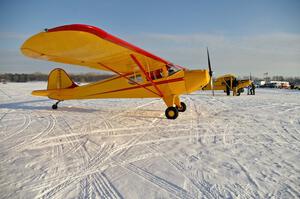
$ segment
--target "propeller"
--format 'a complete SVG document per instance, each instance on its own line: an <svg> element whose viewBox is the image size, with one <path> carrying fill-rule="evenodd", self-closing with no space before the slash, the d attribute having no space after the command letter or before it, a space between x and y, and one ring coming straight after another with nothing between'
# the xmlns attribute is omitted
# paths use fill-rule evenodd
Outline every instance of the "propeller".
<svg viewBox="0 0 300 199"><path fill-rule="evenodd" d="M208 47L207 48L208 65L210 78L210 83L212 91L212 95L214 96L214 92L213 77L213 72L211 68L211 65L210 60Z"/></svg>

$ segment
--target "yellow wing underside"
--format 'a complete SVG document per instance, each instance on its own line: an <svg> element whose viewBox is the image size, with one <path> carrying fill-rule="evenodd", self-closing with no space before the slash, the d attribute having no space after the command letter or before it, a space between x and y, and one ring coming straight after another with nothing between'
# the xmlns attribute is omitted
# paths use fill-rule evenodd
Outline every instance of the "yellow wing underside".
<svg viewBox="0 0 300 199"><path fill-rule="evenodd" d="M136 51L125 47L102 38L94 34L87 32L75 30L66 30L68 31L45 32L38 33L27 40L21 48L22 53L27 56L33 58L57 62L78 65L100 70L114 70L120 73L127 73L140 70L139 69L135 62L132 60L130 55L133 54L145 68L148 71L159 69L165 67L166 63L152 58ZM106 68L107 65L110 69Z"/></svg>

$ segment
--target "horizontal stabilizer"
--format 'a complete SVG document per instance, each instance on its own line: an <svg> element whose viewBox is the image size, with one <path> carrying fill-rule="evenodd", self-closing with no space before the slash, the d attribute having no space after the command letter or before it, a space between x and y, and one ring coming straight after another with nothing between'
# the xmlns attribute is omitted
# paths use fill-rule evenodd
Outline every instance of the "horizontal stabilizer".
<svg viewBox="0 0 300 199"><path fill-rule="evenodd" d="M36 91L32 91L32 95L39 96L49 96L51 92L52 91L44 90L34 90Z"/></svg>

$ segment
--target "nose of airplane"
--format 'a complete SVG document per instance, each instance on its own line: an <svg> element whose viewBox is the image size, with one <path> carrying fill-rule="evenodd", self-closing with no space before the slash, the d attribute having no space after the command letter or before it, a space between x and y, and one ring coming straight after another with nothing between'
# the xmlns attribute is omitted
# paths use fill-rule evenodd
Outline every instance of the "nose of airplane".
<svg viewBox="0 0 300 199"><path fill-rule="evenodd" d="M208 70L188 70L190 71L185 71L184 76L185 80L186 92L189 93L193 92L205 86L209 83L210 78Z"/></svg>

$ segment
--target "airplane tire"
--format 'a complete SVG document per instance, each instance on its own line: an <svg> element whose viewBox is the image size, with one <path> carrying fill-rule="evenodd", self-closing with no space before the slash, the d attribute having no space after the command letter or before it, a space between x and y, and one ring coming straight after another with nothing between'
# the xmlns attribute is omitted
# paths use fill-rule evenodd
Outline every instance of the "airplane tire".
<svg viewBox="0 0 300 199"><path fill-rule="evenodd" d="M185 112L186 110L186 104L183 102L179 103L181 104L181 107L177 107L176 105L176 107L179 113L180 112Z"/></svg>
<svg viewBox="0 0 300 199"><path fill-rule="evenodd" d="M55 104L53 104L52 107L53 110L57 109L59 107Z"/></svg>
<svg viewBox="0 0 300 199"><path fill-rule="evenodd" d="M176 119L178 116L178 111L176 107L168 107L165 112L166 117L169 119Z"/></svg>

